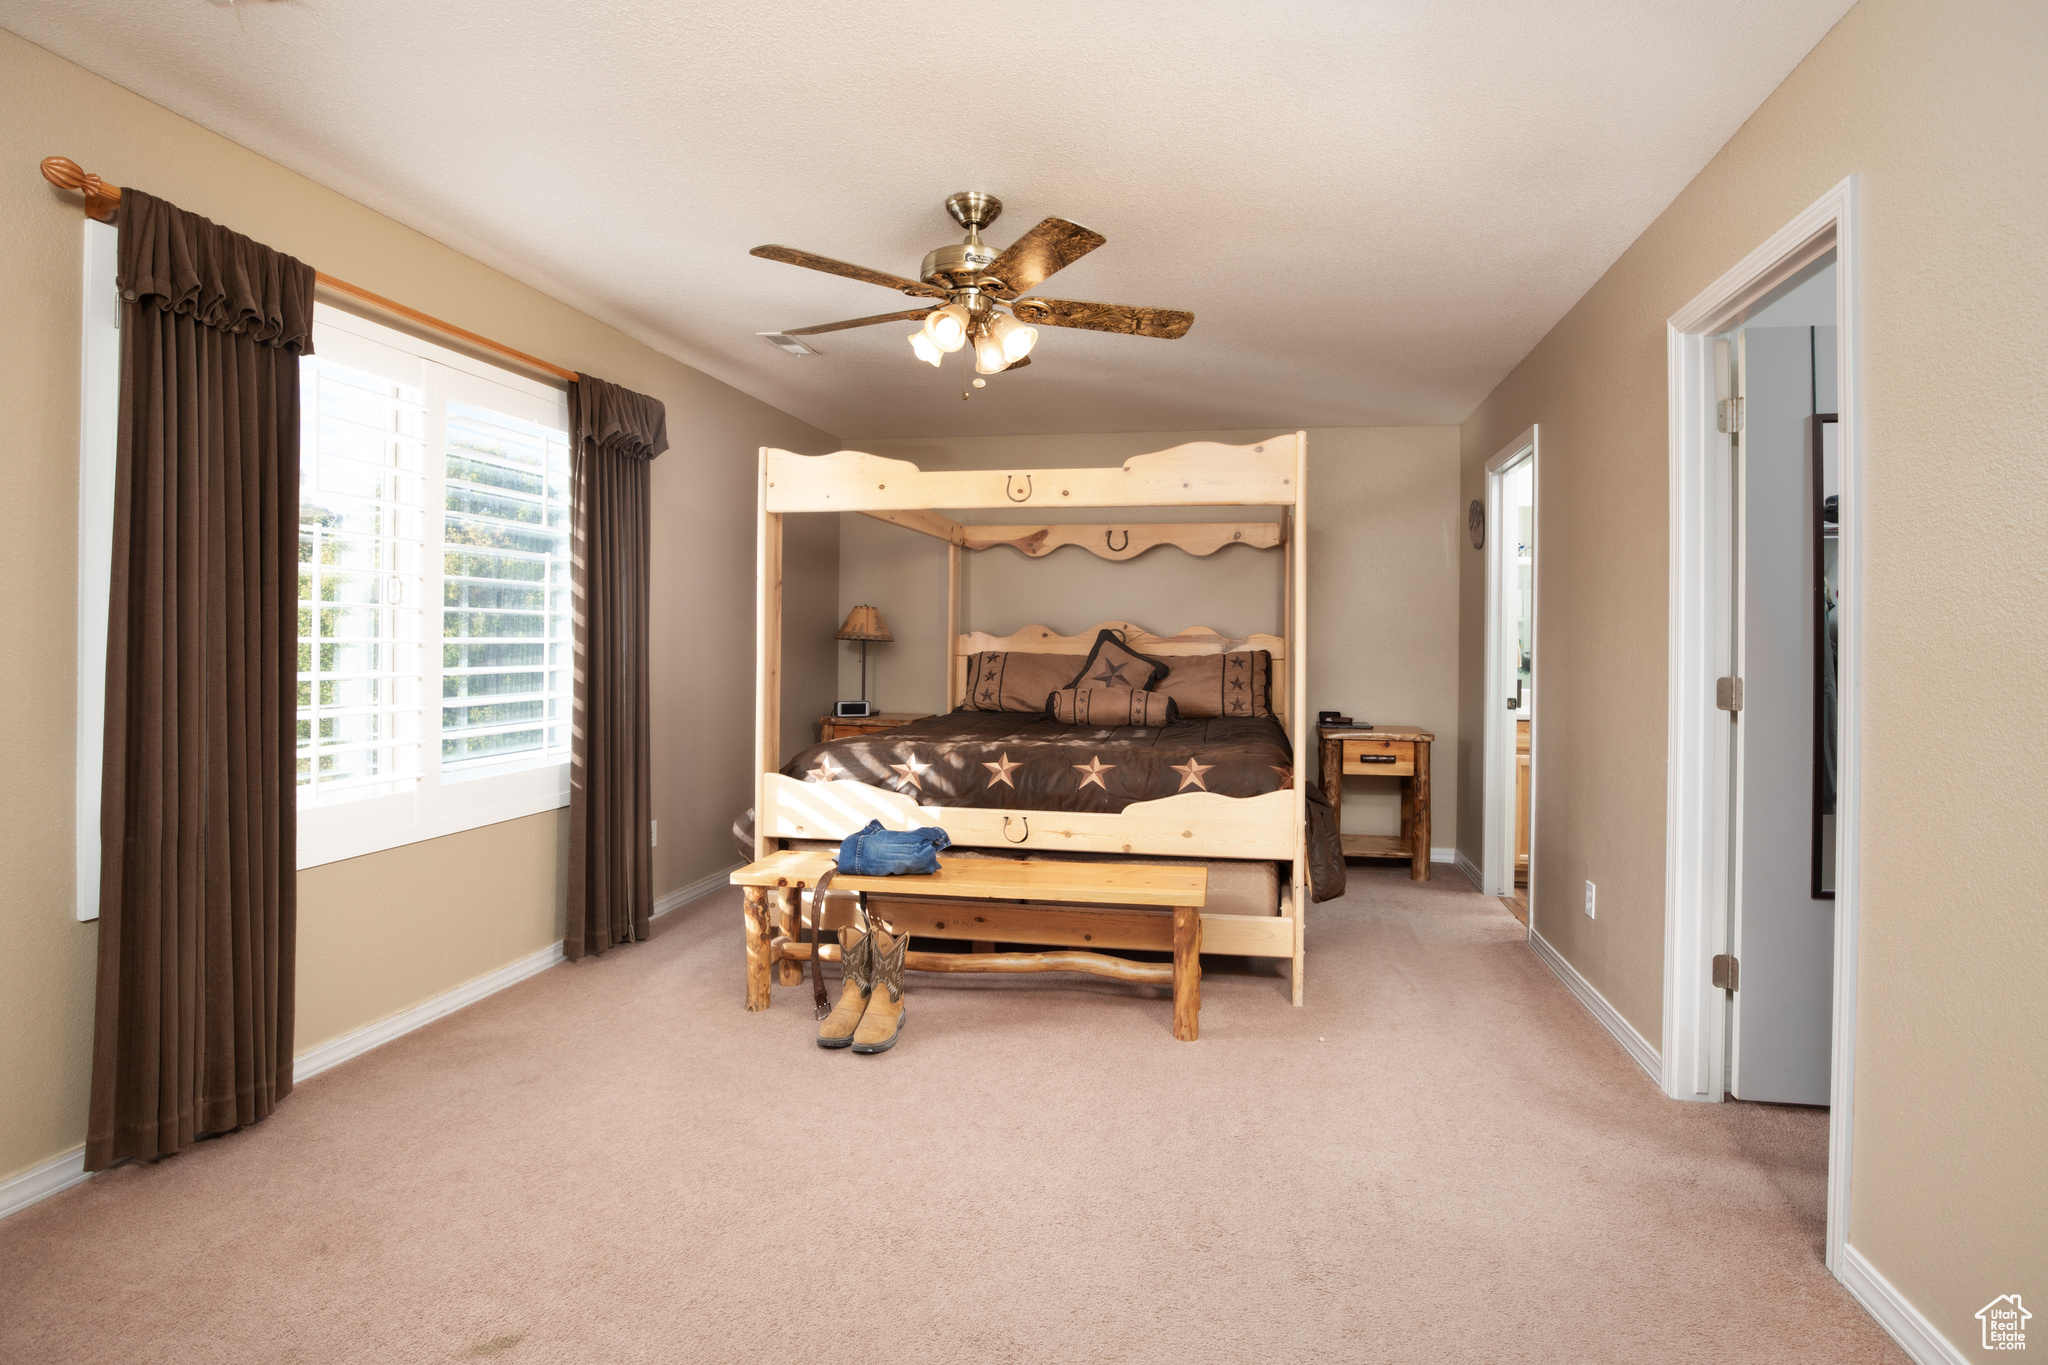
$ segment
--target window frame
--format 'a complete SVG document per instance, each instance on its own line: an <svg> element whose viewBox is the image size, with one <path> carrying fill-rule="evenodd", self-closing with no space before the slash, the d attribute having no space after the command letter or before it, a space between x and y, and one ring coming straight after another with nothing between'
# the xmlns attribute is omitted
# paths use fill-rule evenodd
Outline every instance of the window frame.
<svg viewBox="0 0 2048 1365"><path fill-rule="evenodd" d="M304 869L561 808L569 804L568 750L442 775L440 667L422 668L421 760L414 790L298 807L297 867ZM498 409L522 417L546 408L567 428L566 389L451 349L320 299L315 305L315 355L320 354L320 335L328 330L423 361L425 402L429 412L424 503L430 523L437 524L445 505L446 414L450 400L490 405L489 385L510 392L524 412ZM419 575L423 604L432 625L419 636L423 655L440 647L442 551L430 535L424 559L433 565Z"/></svg>

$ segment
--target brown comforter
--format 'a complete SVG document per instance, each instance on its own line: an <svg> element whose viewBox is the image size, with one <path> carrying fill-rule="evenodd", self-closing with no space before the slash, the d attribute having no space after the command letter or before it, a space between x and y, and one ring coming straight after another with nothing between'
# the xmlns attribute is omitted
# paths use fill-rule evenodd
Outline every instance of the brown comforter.
<svg viewBox="0 0 2048 1365"><path fill-rule="evenodd" d="M783 774L808 781L853 780L902 792L924 805L1114 813L1133 803L1193 791L1247 798L1293 787L1295 773L1288 737L1272 718L1214 718L1158 727L1064 725L1039 714L961 710L881 732L808 747L782 766ZM1312 782L1307 789L1309 870L1313 900L1329 900L1344 891L1344 865L1328 802ZM751 811L743 823L751 831Z"/></svg>

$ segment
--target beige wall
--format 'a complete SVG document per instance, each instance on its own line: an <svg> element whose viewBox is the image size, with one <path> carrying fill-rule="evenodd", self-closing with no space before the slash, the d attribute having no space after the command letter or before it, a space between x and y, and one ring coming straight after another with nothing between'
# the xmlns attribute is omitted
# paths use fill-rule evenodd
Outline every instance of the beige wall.
<svg viewBox="0 0 2048 1365"><path fill-rule="evenodd" d="M0 261L7 303L0 335L0 410L8 415L13 530L0 550L10 605L8 666L0 675L0 714L8 780L0 790L0 1180L78 1146L84 1134L97 926L72 919L74 652L81 218L75 200L50 189L35 171L43 155L66 154L116 184L137 184L349 280L524 349L654 395L667 403L672 449L654 464L652 590L657 891L682 887L736 860L727 826L746 800L751 753L751 671L722 664L735 639L751 658L755 449L764 443L823 453L838 442L560 304L0 30ZM316 869L301 874L298 1045L303 1051L543 948L560 936L565 817L554 812ZM820 517L791 546L816 606L791 635L808 681L792 687L804 708L830 696L829 617L836 592L837 527Z"/></svg>
<svg viewBox="0 0 2048 1365"><path fill-rule="evenodd" d="M1310 429L1309 705L1379 722L1433 728L1444 758L1435 768L1435 846L1451 847L1456 836L1456 602L1460 529L1456 428ZM1070 545L1038 560L1001 548L964 556L965 626L1002 634L1036 623L1074 634L1104 619L1125 619L1163 633L1199 623L1233 635L1280 629L1283 555L1236 546L1200 558L1168 546L1117 564ZM897 641L870 647L870 694L884 710L944 709L945 553L942 544L912 532L849 513L841 529L840 609L865 601L880 608ZM1198 439L1247 444L1272 431L853 441L854 447L914 462L927 469L1085 467L1119 464L1131 456ZM1393 780L1353 779L1346 788L1345 825L1352 832L1394 832L1400 816ZM1129 513L1130 520L1274 520L1260 509L1164 509ZM858 695L858 645L842 649L839 672L842 696ZM1035 521L1038 517L1005 511L973 514L976 521ZM1098 509L1075 512L1076 521L1112 521L1125 514Z"/></svg>
<svg viewBox="0 0 2048 1365"><path fill-rule="evenodd" d="M1667 535L1665 318L1847 174L1859 176L1866 532L1860 978L1850 1241L1961 1350L1979 1359L1976 1310L1996 1295L2048 1285L2048 1184L2041 1155L2048 1124L2048 921L2039 904L2047 880L2048 662L2048 464L2043 455L2048 302L2042 265L2048 192L2048 7L2031 0L1861 0L1655 223L1464 424L1465 497L1479 495L1479 466L1526 425L1541 423L1539 662L1542 695L1535 901L1538 928L1650 1039L1660 1036L1663 901ZM1480 557L1465 553L1463 714L1477 717ZM1586 878L1601 885L1599 920L1576 913Z"/></svg>

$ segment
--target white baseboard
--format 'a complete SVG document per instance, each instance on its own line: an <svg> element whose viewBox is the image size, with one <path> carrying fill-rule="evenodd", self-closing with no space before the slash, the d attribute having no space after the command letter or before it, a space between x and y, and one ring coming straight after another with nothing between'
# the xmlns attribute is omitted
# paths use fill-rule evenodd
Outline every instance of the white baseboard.
<svg viewBox="0 0 2048 1365"><path fill-rule="evenodd" d="M297 1084L545 970L564 960L562 943L558 941L548 947L401 1012L317 1046L295 1057L293 1083Z"/></svg>
<svg viewBox="0 0 2048 1365"><path fill-rule="evenodd" d="M0 1219L8 1216L89 1178L92 1173L83 1170L84 1148L83 1144L0 1183Z"/></svg>
<svg viewBox="0 0 2048 1365"><path fill-rule="evenodd" d="M295 1059L294 1080L298 1083L532 976L564 960L562 943L558 943L402 1012L314 1048ZM654 918L725 885L732 870L744 864L736 863L656 900L650 915Z"/></svg>
<svg viewBox="0 0 2048 1365"><path fill-rule="evenodd" d="M1658 1052L1562 955L1539 934L1532 931L1527 939L1536 954L1613 1036L1661 1089L1661 1059Z"/></svg>
<svg viewBox="0 0 2048 1365"><path fill-rule="evenodd" d="M1449 847L1431 847L1429 861L1433 864L1452 864L1457 858L1457 849Z"/></svg>
<svg viewBox="0 0 2048 1365"><path fill-rule="evenodd" d="M735 862L697 881L659 897L653 904L652 916L658 917L728 885L730 874L746 863Z"/></svg>
<svg viewBox="0 0 2048 1365"><path fill-rule="evenodd" d="M1454 856L1453 861L1460 872L1464 874L1477 890L1484 891L1484 880L1480 869L1460 850L1452 850Z"/></svg>
<svg viewBox="0 0 2048 1365"><path fill-rule="evenodd" d="M1967 1356L1946 1338L1852 1245L1843 1245L1836 1276L1866 1310L1894 1338L1917 1365L1967 1365Z"/></svg>

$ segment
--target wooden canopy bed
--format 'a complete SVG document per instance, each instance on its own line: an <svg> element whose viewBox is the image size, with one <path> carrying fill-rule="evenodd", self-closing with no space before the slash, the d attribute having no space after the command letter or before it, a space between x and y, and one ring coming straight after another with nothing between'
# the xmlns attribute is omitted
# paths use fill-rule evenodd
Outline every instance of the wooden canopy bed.
<svg viewBox="0 0 2048 1365"><path fill-rule="evenodd" d="M791 842L839 840L877 819L888 829L940 826L960 848L1024 852L1267 861L1289 868L1275 915L1201 914L1200 943L1205 952L1290 959L1293 1003L1303 1002L1305 909L1309 901L1308 804L1313 783L1291 771L1314 752L1305 695L1306 437L1298 431L1242 447L1199 441L1131 458L1120 467L926 472L910 462L851 451L812 457L764 447L759 472L756 783L752 842L757 863ZM1073 543L1111 560L1124 560L1162 544L1204 556L1232 543L1282 551L1286 559L1282 632L1233 640L1199 625L1162 637L1129 622L1108 622L1134 651L1164 660L1244 649L1270 653L1271 744L1291 746L1289 766L1274 765L1259 794L1234 796L1201 789L1127 802L1114 811L920 803L915 781L891 789L823 765L799 777L781 770L782 520L789 513L855 511L943 541L947 548L948 710L966 702L969 659L984 652L1087 654L1101 626L1071 637L1034 625L1005 638L961 631L961 554L1007 546L1033 557ZM1218 507L1279 508L1277 521L1110 524L1066 519L1076 509ZM964 525L939 510L1044 509L1040 525Z"/></svg>

